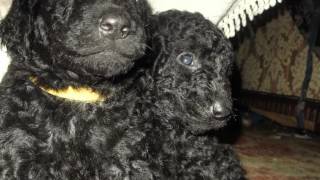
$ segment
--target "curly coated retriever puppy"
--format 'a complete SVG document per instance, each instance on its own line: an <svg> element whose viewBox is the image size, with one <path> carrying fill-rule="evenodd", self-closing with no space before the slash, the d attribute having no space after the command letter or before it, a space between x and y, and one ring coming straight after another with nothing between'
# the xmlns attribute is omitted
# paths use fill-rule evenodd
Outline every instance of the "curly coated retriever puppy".
<svg viewBox="0 0 320 180"><path fill-rule="evenodd" d="M147 86L146 91L141 96L141 100L135 108L135 112L131 120L132 126L127 132L127 138L123 138L121 148L113 150L118 151L118 157L125 158L130 162L132 178L136 180L134 173L145 174L138 176L147 179L180 180L235 180L244 179L244 173L239 161L230 145L219 144L215 136L209 136L208 131L219 129L227 125L228 121L232 119L232 112L231 89L228 77L231 73L233 56L232 48L229 42L218 28L199 14L172 10L157 15L154 22L156 26L151 45L158 54L152 69L148 73L145 79ZM120 162L126 162L123 158Z"/></svg>
<svg viewBox="0 0 320 180"><path fill-rule="evenodd" d="M232 106L231 89L229 79L232 69L233 52L230 43L216 26L199 14L172 10L159 14L156 18L155 23L157 27L155 31L152 43L156 52L160 52L154 64L152 74L154 88L150 93L154 97L146 107L150 107L150 111L144 112L148 122L140 125L145 128L146 135L135 148L141 159L150 163L150 167L156 167L156 172L168 179L198 180L203 179L232 180L245 178L239 161L230 145L219 144L215 138L203 134L209 131L224 127L232 117Z"/></svg>
<svg viewBox="0 0 320 180"><path fill-rule="evenodd" d="M127 118L131 108L130 103L134 103L136 98L134 90L129 89L134 78L122 81L124 75L133 68L136 60L144 56L146 47L148 19L151 15L151 10L146 0L14 0L8 16L1 22L0 31L2 42L8 49L12 62L0 88L0 180L44 180L48 179L61 180L85 180L114 179L112 172L108 166L115 163L110 152L120 139L128 125ZM112 108L112 115L119 120L110 119L108 113ZM101 140L106 145L102 147Z"/></svg>
<svg viewBox="0 0 320 180"><path fill-rule="evenodd" d="M213 129L218 129L225 126L232 116L232 105L231 88L229 78L232 72L233 56L233 51L230 43L219 29L208 20L204 18L201 14L184 12L172 10L160 14L156 16L155 25L156 27L153 34L152 45L156 52L160 52L154 62L152 75L154 80L155 92L156 100L163 103L162 99L170 100L171 98L175 101L169 101L166 111L172 107L172 112L165 114L170 114L181 118L186 127L195 134L201 134ZM179 111L184 114L174 113L177 109L184 109Z"/></svg>

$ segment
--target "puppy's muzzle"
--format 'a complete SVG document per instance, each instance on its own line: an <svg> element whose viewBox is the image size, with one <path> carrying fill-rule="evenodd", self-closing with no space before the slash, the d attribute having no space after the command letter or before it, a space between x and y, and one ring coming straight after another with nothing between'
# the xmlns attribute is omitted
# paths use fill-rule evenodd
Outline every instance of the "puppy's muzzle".
<svg viewBox="0 0 320 180"><path fill-rule="evenodd" d="M121 9L115 8L109 8L106 13L104 13L100 20L99 25L99 32L105 37L114 40L127 38L129 35L135 32L133 25L134 24L129 16L130 15L125 14Z"/></svg>
<svg viewBox="0 0 320 180"><path fill-rule="evenodd" d="M216 99L210 107L210 112L212 113L212 117L216 120L220 120L222 121L228 119L228 118L231 114L231 105L228 105L231 103L226 102L222 99Z"/></svg>

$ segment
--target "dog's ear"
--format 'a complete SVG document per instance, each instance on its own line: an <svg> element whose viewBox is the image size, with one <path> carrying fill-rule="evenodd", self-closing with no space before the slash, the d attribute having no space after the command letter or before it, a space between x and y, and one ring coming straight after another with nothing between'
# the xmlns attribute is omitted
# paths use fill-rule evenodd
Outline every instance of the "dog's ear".
<svg viewBox="0 0 320 180"><path fill-rule="evenodd" d="M48 46L49 43L47 33L47 28L44 21L42 17L37 17L36 21L35 22L35 27L34 32L35 38L39 40L38 42L43 45L46 46Z"/></svg>
<svg viewBox="0 0 320 180"><path fill-rule="evenodd" d="M145 21L147 26L148 26L150 22L150 18L152 14L152 9L150 5L147 0L135 0L138 7L137 10L138 8L139 13L141 16L143 20L144 23Z"/></svg>
<svg viewBox="0 0 320 180"><path fill-rule="evenodd" d="M46 3L48 4L43 3L41 4L45 4L43 9L45 9L45 13L42 14L51 14L51 15L54 19L54 21L50 22L51 25L52 23L54 27L55 25L53 24L57 23L64 24L68 22L71 15L75 8L76 9L79 7L75 7L75 0L45 0L47 1Z"/></svg>
<svg viewBox="0 0 320 180"><path fill-rule="evenodd" d="M6 46L9 51L14 52L23 56L26 57L27 50L30 46L30 38L32 31L33 21L34 23L33 14L33 10L38 2L40 0L13 0L12 4L8 13L6 17L1 21L0 28L1 44Z"/></svg>
<svg viewBox="0 0 320 180"><path fill-rule="evenodd" d="M155 35L152 41L153 48L155 52L155 58L152 69L152 76L155 77L161 74L161 73L166 67L166 66L168 59L168 52L166 48L166 43L167 45L165 38L164 38L160 35Z"/></svg>
<svg viewBox="0 0 320 180"><path fill-rule="evenodd" d="M61 24L65 24L68 22L74 8L74 0L45 0L47 1L40 4L44 7L37 7L38 11L45 11L40 13L43 14L51 14L51 16L45 16L47 17L40 16L36 16L34 24L34 34L35 38L38 40L37 42L44 45L44 46L48 46L49 42L48 31L49 28L52 28L52 31L55 32L63 31L64 30L59 28ZM49 21L51 25L52 26L48 27L47 23L49 23L46 21ZM46 18L49 17L49 19L43 19Z"/></svg>

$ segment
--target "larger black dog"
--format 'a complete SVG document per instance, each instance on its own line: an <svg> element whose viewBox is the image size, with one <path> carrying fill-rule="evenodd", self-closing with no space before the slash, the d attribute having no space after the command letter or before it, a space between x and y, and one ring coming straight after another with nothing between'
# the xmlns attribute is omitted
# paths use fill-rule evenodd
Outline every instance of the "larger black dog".
<svg viewBox="0 0 320 180"><path fill-rule="evenodd" d="M131 81L121 82L118 77L127 72L133 67L135 61L144 55L147 34L145 30L151 10L145 0L14 0L10 12L1 24L0 31L3 44L7 46L12 62L1 86L0 93L0 180L40 180L51 179L60 180L65 179L82 180L113 179L114 172L111 165L117 163L112 157L111 151L120 139L128 125L128 113L131 107L130 103L135 101L134 91L126 92ZM107 114L112 109L113 119ZM122 110L125 106L129 110Z"/></svg>

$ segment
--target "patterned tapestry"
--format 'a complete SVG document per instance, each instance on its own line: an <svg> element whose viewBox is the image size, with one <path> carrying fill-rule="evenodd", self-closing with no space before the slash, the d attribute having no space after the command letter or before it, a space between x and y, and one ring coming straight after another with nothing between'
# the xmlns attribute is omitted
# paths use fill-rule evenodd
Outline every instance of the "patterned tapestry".
<svg viewBox="0 0 320 180"><path fill-rule="evenodd" d="M237 53L237 63L241 73L242 82L242 86L244 89L287 95L300 96L301 87L304 78L306 63L308 47L305 39L298 29L288 11L280 12L277 17L267 23L262 27L258 28L255 39L245 39L240 46ZM309 98L320 100L320 58L313 53L314 62L313 69L313 73L307 97Z"/></svg>

